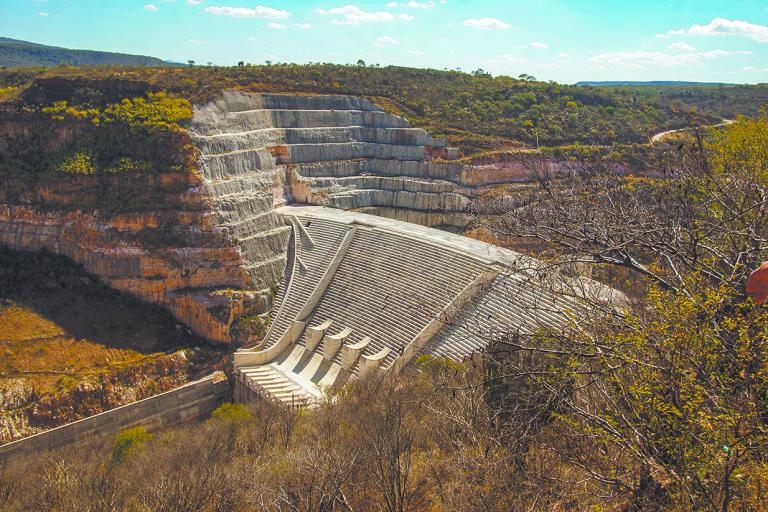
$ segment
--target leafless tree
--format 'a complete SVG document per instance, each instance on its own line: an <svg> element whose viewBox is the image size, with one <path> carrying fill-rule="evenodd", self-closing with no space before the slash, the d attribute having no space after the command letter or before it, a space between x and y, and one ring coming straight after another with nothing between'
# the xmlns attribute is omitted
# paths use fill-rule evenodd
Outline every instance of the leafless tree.
<svg viewBox="0 0 768 512"><path fill-rule="evenodd" d="M767 192L760 174L747 172L734 173L712 168L698 139L680 155L664 161L665 168L657 170L653 182L640 178L629 181L612 166L599 161L557 161L537 155L529 155L523 163L534 181L526 194L478 202L473 208L477 224L510 241L536 241L541 256L566 264L607 265L627 270L667 289L685 291L684 275L696 272L713 283L742 288L749 271L767 255L765 247Z"/></svg>
<svg viewBox="0 0 768 512"><path fill-rule="evenodd" d="M387 512L402 512L414 509L418 504L421 497L423 482L414 472L414 457L417 450L417 424L420 407L414 397L402 392L398 392L397 381L369 383L367 391L377 393L376 399L367 400L364 406L361 402L360 420L362 424L361 433L364 448L366 452L365 468L370 479L384 501L384 507Z"/></svg>

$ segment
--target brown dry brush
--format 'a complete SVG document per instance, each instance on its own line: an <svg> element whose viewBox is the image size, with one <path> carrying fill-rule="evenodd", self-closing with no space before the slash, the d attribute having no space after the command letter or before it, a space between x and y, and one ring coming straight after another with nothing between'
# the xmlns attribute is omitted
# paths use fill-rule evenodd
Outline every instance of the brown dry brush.
<svg viewBox="0 0 768 512"><path fill-rule="evenodd" d="M344 391L313 412L290 413L267 404L254 404L249 421L213 421L157 435L119 461L110 455L110 444L79 448L15 463L2 483L11 489L4 510L114 510L209 511L242 510L309 511L528 510L534 502L528 491L544 492L533 483L523 482L527 466L515 460L520 456L507 446L510 438L500 431L497 414L486 403L487 388L481 383L482 371L452 364L432 362L442 369L425 368L391 381L361 383ZM286 444L284 432L293 432Z"/></svg>
<svg viewBox="0 0 768 512"><path fill-rule="evenodd" d="M725 161L718 166L711 165L704 141L698 139L688 147L671 148L664 157L647 165L657 168L650 176L630 177L618 174L615 168L601 160L557 161L535 155L528 156L525 165L534 182L526 197L516 197L514 205L502 198L479 202L472 207L476 223L503 239L536 241L541 250L537 255L550 261L625 269L669 290L684 290L684 277L694 271L712 282L743 287L746 276L765 255L766 218L764 214L768 201L763 174L752 172L722 172L734 163Z"/></svg>
<svg viewBox="0 0 768 512"><path fill-rule="evenodd" d="M576 288L584 281L569 278L579 271L601 268L618 269L627 283L608 282L628 289L634 300L622 301L616 309L600 306L601 293L591 295L588 287L572 290L595 306L574 314L570 333L546 329L500 340L487 382L496 388L492 394L507 426L527 443L526 460L553 458L549 497L560 493L559 506L592 503L632 510L749 510L764 492L768 423L760 411L767 391L764 311L745 298L744 285L749 272L768 256L766 206L765 118L713 142L696 138L671 150L659 171L643 178L621 176L602 162L557 162L532 155L527 166L535 181L524 200L496 198L475 205L476 222L497 238L512 242L533 240L547 266L533 273L561 275Z"/></svg>

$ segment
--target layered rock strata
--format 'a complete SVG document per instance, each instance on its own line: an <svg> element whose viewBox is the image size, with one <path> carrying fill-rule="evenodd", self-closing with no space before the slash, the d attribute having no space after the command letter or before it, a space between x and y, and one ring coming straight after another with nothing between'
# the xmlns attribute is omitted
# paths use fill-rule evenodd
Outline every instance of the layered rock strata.
<svg viewBox="0 0 768 512"><path fill-rule="evenodd" d="M254 173L272 177L275 191L288 201L347 209L364 209L379 208L383 210L423 212L434 224L462 222L456 219L467 205L469 195L460 193L463 166L437 163L434 159L458 156L443 140L431 138L424 130L413 128L401 117L385 112L365 99L343 96L254 95L229 91L213 102L196 109L192 127L193 139L202 152L202 172L218 187L220 182L234 179L250 182ZM261 185L242 185L252 191ZM262 190L266 196L268 184Z"/></svg>
<svg viewBox="0 0 768 512"><path fill-rule="evenodd" d="M404 118L385 112L369 101L356 97L261 94L227 91L210 103L196 106L189 128L190 141L200 150L195 172L138 172L104 175L55 175L31 184L22 177L6 178L0 191L0 243L19 250L47 250L69 257L117 289L165 307L198 334L218 342L249 341L250 333L238 328L239 320L270 312L287 267L291 265L290 242L294 227L274 209L293 202L359 211L430 226L463 226L467 223L466 204L495 185L522 180L520 168L479 169L448 160L458 155L445 142L409 125ZM26 127L5 121L0 129L13 137L24 137ZM52 145L72 138L75 127L63 129Z"/></svg>
<svg viewBox="0 0 768 512"><path fill-rule="evenodd" d="M268 311L270 305L269 292L260 292L259 283L251 279L239 248L230 242L226 233L217 224L217 213L209 206L210 198L199 176L193 173L147 173L126 175L88 176L55 176L31 186L7 180L0 196L0 243L17 250L44 250L66 256L114 288L167 308L178 319L199 334L210 339L228 342L234 340L229 328L240 315ZM103 209L84 209L90 196L100 196ZM105 194L120 206L120 213L106 211Z"/></svg>

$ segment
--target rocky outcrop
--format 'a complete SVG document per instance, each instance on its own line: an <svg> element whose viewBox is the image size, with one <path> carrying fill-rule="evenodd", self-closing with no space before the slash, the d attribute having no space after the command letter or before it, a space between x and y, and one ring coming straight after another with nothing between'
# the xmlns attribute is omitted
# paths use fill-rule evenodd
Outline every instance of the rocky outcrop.
<svg viewBox="0 0 768 512"><path fill-rule="evenodd" d="M459 156L442 140L433 138L423 130L413 128L401 117L385 112L365 99L342 96L253 95L229 91L212 103L197 108L192 125L193 140L201 152L201 172L209 181L214 196L227 194L216 192L234 178L253 193L260 194L267 199L271 179L276 207L283 201L355 209L385 208L391 211L413 211L429 213L429 217L443 223L448 217L455 223L453 212L461 212L467 204L467 196L456 192L463 166L439 163L433 159Z"/></svg>

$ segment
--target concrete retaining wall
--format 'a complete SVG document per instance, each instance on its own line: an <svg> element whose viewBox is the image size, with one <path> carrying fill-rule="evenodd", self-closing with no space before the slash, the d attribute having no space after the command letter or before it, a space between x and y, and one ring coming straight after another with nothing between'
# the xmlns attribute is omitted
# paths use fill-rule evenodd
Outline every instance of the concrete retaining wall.
<svg viewBox="0 0 768 512"><path fill-rule="evenodd" d="M205 378L164 393L101 413L60 427L0 446L0 460L34 452L58 449L71 444L86 442L105 436L114 436L124 429L141 426L151 431L155 431L207 417L212 411L231 397L231 387L224 373L218 372Z"/></svg>

